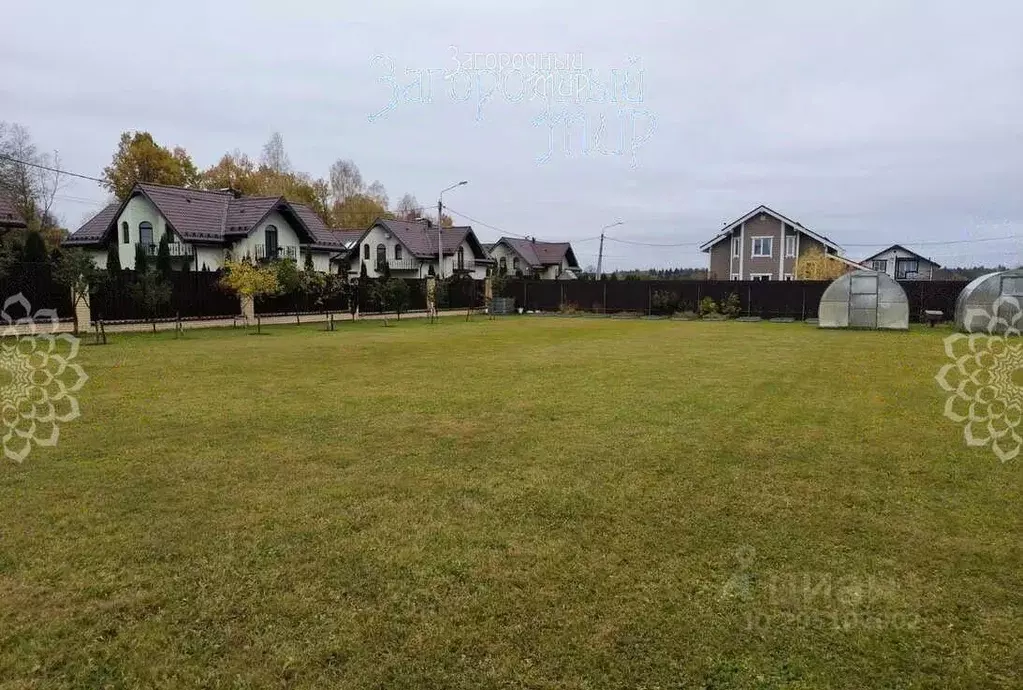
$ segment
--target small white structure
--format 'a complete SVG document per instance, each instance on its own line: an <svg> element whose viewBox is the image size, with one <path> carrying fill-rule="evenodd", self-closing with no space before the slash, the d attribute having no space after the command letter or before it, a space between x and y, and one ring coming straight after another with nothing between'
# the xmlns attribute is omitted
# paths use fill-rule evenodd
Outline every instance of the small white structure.
<svg viewBox="0 0 1023 690"><path fill-rule="evenodd" d="M877 271L859 270L842 275L830 284L821 298L818 314L820 328L849 328L907 330L909 325L909 306L907 297L901 286L886 274Z"/></svg>
<svg viewBox="0 0 1023 690"><path fill-rule="evenodd" d="M979 333L1002 334L1011 329L1018 331L1023 326L1020 307L1023 302L1023 270L1017 269L987 274L973 280L963 290L957 298L955 313L955 323L957 330L968 333Z"/></svg>

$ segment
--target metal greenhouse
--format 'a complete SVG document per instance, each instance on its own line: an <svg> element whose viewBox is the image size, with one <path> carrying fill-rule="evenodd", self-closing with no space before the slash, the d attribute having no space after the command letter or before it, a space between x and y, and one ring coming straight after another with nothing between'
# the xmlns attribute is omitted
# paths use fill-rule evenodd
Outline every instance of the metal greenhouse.
<svg viewBox="0 0 1023 690"><path fill-rule="evenodd" d="M824 328L851 328L907 330L909 325L909 306L907 297L901 286L885 273L866 270L858 270L842 275L830 284L823 294L819 307L819 327Z"/></svg>
<svg viewBox="0 0 1023 690"><path fill-rule="evenodd" d="M1019 330L1023 327L1023 321L1020 317L1020 306L1023 301L1023 270L1017 269L987 274L973 280L962 291L956 301L955 320L956 328L963 332L972 333L976 332L1003 333L1010 327Z"/></svg>

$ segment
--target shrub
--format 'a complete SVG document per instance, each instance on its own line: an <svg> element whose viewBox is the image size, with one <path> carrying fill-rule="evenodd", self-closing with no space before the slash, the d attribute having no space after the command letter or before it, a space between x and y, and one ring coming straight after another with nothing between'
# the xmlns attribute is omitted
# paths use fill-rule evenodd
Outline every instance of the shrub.
<svg viewBox="0 0 1023 690"><path fill-rule="evenodd" d="M679 295L673 292L662 290L654 290L651 296L651 311L655 314L671 314L678 308L679 300Z"/></svg>
<svg viewBox="0 0 1023 690"><path fill-rule="evenodd" d="M734 292L729 294L722 304L721 307L721 313L728 317L735 317L739 315L741 311L741 305L739 296Z"/></svg>
<svg viewBox="0 0 1023 690"><path fill-rule="evenodd" d="M718 313L718 305L711 297L707 296L701 300L698 306L698 311L701 316L705 316Z"/></svg>
<svg viewBox="0 0 1023 690"><path fill-rule="evenodd" d="M561 304L559 310L561 314L571 315L579 312L579 307L574 303L567 302Z"/></svg>

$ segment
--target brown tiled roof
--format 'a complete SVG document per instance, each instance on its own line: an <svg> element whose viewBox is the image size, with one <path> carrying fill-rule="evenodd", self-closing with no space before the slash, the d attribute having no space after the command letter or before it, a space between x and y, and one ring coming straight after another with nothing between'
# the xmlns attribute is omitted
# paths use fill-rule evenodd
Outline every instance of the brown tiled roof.
<svg viewBox="0 0 1023 690"><path fill-rule="evenodd" d="M567 257L569 267L578 267L574 254L569 243L565 242L543 242L534 240L502 237L498 243L504 243L518 253L526 262L530 266L535 268L547 265L558 264Z"/></svg>
<svg viewBox="0 0 1023 690"><path fill-rule="evenodd" d="M87 245L101 243L105 238L107 232L114 221L121 206L121 203L111 203L91 218L76 231L62 242L62 246Z"/></svg>
<svg viewBox="0 0 1023 690"><path fill-rule="evenodd" d="M0 193L0 227L25 227L26 223L19 212L11 199Z"/></svg>
<svg viewBox="0 0 1023 690"><path fill-rule="evenodd" d="M417 258L424 259L436 257L438 250L437 228L424 221L405 221L389 219L380 219L373 225L381 225L394 234L399 241ZM468 241L478 259L487 259L487 254L479 242L470 226L444 227L440 233L443 254L453 254L464 241Z"/></svg>
<svg viewBox="0 0 1023 690"><path fill-rule="evenodd" d="M280 197L243 197L230 199L227 207L224 232L228 235L237 234L246 234L278 205L284 200Z"/></svg>
<svg viewBox="0 0 1023 690"><path fill-rule="evenodd" d="M312 241L314 247L339 248L343 246L326 227L324 223L312 209L301 204L289 203L282 197L235 197L231 191L207 191L144 183L140 183L134 188L131 197L141 194L151 201L183 240L191 242L221 243L232 236L245 235L275 209L295 221L298 230ZM68 238L65 244L98 244L104 240L127 201L110 205L86 223Z"/></svg>
<svg viewBox="0 0 1023 690"><path fill-rule="evenodd" d="M232 193L221 191L205 191L145 183L139 183L135 188L149 198L180 236L187 241L222 241L224 237L226 220L231 202L235 200Z"/></svg>

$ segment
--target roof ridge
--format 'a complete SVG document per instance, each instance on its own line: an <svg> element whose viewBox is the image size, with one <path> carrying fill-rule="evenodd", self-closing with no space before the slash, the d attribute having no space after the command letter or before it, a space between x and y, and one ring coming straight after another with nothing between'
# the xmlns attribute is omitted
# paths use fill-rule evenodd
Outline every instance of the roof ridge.
<svg viewBox="0 0 1023 690"><path fill-rule="evenodd" d="M198 193L229 197L230 198L235 198L232 192L223 190L213 190L191 187L186 187L178 185L170 185L161 183L136 181L136 185L143 186L155 187L193 193Z"/></svg>

